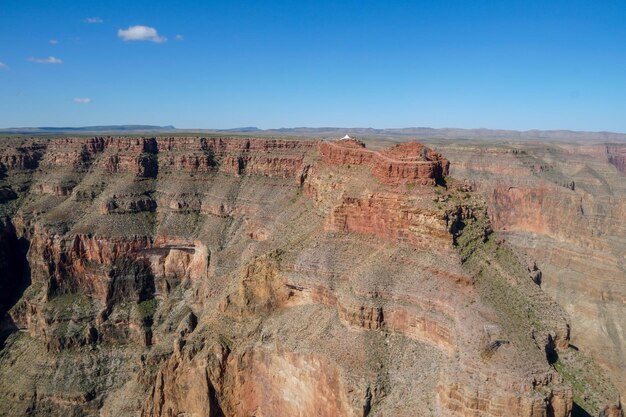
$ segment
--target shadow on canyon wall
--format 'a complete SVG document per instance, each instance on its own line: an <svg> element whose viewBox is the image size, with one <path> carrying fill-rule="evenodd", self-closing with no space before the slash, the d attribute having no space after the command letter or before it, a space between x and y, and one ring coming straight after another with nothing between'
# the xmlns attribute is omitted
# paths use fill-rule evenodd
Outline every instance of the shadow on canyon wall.
<svg viewBox="0 0 626 417"><path fill-rule="evenodd" d="M573 404L572 413L572 417L592 417L592 415L590 414L575 402Z"/></svg>
<svg viewBox="0 0 626 417"><path fill-rule="evenodd" d="M27 260L27 254L30 242L25 239L17 237L15 229L9 218L0 220L0 349L1 351L7 338L14 332L19 329L7 313L20 299L25 290L31 283L31 273L29 264Z"/></svg>

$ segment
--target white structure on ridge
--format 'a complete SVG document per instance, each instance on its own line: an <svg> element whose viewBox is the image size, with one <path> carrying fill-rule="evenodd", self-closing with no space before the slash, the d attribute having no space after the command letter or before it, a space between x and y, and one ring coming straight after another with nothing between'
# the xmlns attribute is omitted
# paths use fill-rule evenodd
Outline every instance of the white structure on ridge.
<svg viewBox="0 0 626 417"><path fill-rule="evenodd" d="M346 140L353 139L347 134L342 138L340 139L342 140Z"/></svg>

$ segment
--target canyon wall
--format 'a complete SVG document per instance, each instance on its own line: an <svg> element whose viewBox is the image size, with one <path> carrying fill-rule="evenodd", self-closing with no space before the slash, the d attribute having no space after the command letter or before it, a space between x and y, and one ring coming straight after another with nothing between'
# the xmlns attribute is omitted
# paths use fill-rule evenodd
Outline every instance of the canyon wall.
<svg viewBox="0 0 626 417"><path fill-rule="evenodd" d="M526 260L537 272L537 276L542 288L562 306L572 318L572 344L590 354L609 374L611 378L619 387L623 397L626 393L626 316L625 312L626 294L626 182L623 163L626 146L619 144L507 143L477 144L448 142L438 145L453 162L451 166L451 175L468 180L486 199L493 227L519 252L525 254Z"/></svg>
<svg viewBox="0 0 626 417"><path fill-rule="evenodd" d="M419 143L408 143L376 153L357 141L321 141L237 138L11 138L0 144L1 179L0 287L3 291L0 363L0 414L39 416L339 416L406 416L567 417L580 406L591 412L621 412L615 389L581 353L571 352L569 316L536 284L537 272L517 257L511 245L494 235L483 196L472 191L473 184L448 177L448 159ZM578 399L570 375L594 374L589 380L584 404ZM496 200L506 206L520 196L504 189ZM494 227L511 226L510 217L494 215ZM541 206L546 197L538 193L529 207ZM539 231L552 227L533 219Z"/></svg>

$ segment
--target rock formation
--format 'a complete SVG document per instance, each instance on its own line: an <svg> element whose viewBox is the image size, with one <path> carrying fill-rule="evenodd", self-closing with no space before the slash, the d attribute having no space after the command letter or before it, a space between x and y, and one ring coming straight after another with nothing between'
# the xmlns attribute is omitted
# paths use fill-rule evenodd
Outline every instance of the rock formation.
<svg viewBox="0 0 626 417"><path fill-rule="evenodd" d="M624 311L626 300L626 182L623 160L626 147L622 144L580 143L576 144L524 142L506 143L448 143L437 145L453 162L450 169L452 175L473 185L485 197L494 229L519 253L533 260L534 277L539 270L541 288L557 301L572 318L571 343L593 357L607 372L620 390L623 398L626 394L626 315Z"/></svg>
<svg viewBox="0 0 626 417"><path fill-rule="evenodd" d="M621 414L617 393L591 360L570 348L570 322L565 312L530 277L534 270L494 233L483 197L470 184L448 177L448 159L419 143L408 143L377 152L358 142L228 138L10 138L0 145L2 200L0 238L1 341L0 362L0 415L46 416L404 416L565 417L582 405L591 413ZM586 402L580 405L571 375L589 376ZM489 203L509 204L520 196L504 188ZM512 224L510 217L492 209L495 227ZM531 190L530 212L549 197ZM528 215L538 230L554 230Z"/></svg>
<svg viewBox="0 0 626 417"><path fill-rule="evenodd" d="M626 145L611 145L607 146L608 162L616 167L622 173L626 174Z"/></svg>

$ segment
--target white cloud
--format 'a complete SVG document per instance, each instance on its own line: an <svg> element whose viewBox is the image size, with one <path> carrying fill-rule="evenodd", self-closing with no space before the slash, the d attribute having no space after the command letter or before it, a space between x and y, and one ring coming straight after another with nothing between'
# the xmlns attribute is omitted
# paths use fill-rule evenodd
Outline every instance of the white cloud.
<svg viewBox="0 0 626 417"><path fill-rule="evenodd" d="M62 60L53 56L50 56L46 58L34 58L32 57L28 58L28 61L39 64L62 64L63 62Z"/></svg>
<svg viewBox="0 0 626 417"><path fill-rule="evenodd" d="M81 104L87 104L92 102L92 99L90 98L79 98L77 97L72 100L75 102Z"/></svg>
<svg viewBox="0 0 626 417"><path fill-rule="evenodd" d="M8 68L8 66L2 62L0 62L0 70L7 70Z"/></svg>
<svg viewBox="0 0 626 417"><path fill-rule="evenodd" d="M184 40L184 36L180 34L178 34L175 36L175 40L180 41Z"/></svg>
<svg viewBox="0 0 626 417"><path fill-rule="evenodd" d="M99 17L90 17L88 18L84 19L85 23L92 24L99 24L103 23L103 19Z"/></svg>
<svg viewBox="0 0 626 417"><path fill-rule="evenodd" d="M56 45L59 44L59 41L55 39L51 39L50 41L49 39L49 43L52 45Z"/></svg>
<svg viewBox="0 0 626 417"><path fill-rule="evenodd" d="M162 43L167 40L165 37L159 36L157 31L155 28L139 25L135 26L132 26L127 29L119 29L117 33L119 37L125 41L149 41L157 43Z"/></svg>

